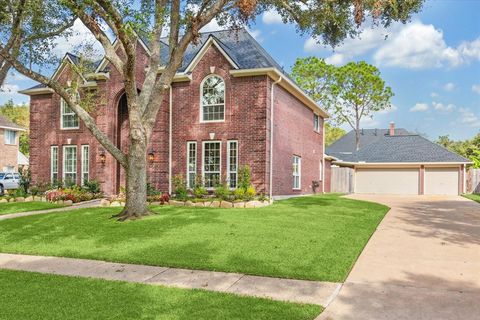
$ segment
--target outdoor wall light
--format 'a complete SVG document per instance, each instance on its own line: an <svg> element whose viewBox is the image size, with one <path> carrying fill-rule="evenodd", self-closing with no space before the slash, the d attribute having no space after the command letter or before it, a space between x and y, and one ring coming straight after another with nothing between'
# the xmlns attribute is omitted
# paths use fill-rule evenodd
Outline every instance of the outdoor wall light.
<svg viewBox="0 0 480 320"><path fill-rule="evenodd" d="M148 153L148 159L151 163L152 162L155 160L155 150L152 148L151 147Z"/></svg>
<svg viewBox="0 0 480 320"><path fill-rule="evenodd" d="M102 149L100 152L99 157L100 157L100 161L102 165L105 165L106 161L106 157L105 150Z"/></svg>

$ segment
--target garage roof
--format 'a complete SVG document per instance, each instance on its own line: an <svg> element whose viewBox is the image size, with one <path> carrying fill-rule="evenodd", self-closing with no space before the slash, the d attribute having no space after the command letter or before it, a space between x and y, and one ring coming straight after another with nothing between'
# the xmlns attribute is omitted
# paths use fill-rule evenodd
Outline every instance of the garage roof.
<svg viewBox="0 0 480 320"><path fill-rule="evenodd" d="M443 162L450 163L470 163L470 160L450 151L439 145L417 134L411 133L404 129L395 129L395 135L390 136L388 130L380 129L364 129L361 135L360 144L360 149L356 152L355 141L355 132L352 131L327 148L326 153L339 159L345 162L388 163L419 163L423 162L430 163L439 163Z"/></svg>

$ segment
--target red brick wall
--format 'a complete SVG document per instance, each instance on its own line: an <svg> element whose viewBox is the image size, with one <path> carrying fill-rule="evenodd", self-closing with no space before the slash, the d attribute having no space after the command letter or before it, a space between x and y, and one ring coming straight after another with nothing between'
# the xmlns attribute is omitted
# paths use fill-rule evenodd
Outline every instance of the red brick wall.
<svg viewBox="0 0 480 320"><path fill-rule="evenodd" d="M314 131L313 122L313 111L305 106L297 99L280 86L276 85L274 91L275 106L274 109L274 148L273 191L274 195L284 195L309 194L313 192L312 187L312 181L320 181L320 166L323 156L323 141L322 130L318 133ZM293 155L301 156L301 190L293 190L293 183L292 160ZM322 192L321 182L317 192ZM321 120L321 128L323 128L323 120Z"/></svg>
<svg viewBox="0 0 480 320"><path fill-rule="evenodd" d="M249 165L252 170L252 180L258 192L269 193L269 148L270 92L272 81L266 76L244 77L235 78L230 75L231 65L217 49L212 45L192 72L192 81L172 84L173 129L172 158L172 175L186 174L186 155L187 141L197 141L197 174L202 175L202 141L210 141L210 132L215 134L214 141L222 141L222 176L225 176L227 169L227 140L237 140L239 149L239 165ZM279 86L275 88L274 195L280 195L312 193L311 180L319 180L319 164L322 157L322 135L313 131L313 112ZM118 192L118 185L124 185L124 178L116 161L107 153L106 164L101 164L99 154L103 149L83 125L77 130L60 130L60 99L56 94L31 96L31 165L33 182L50 181L50 145L59 145L59 176L62 177L62 146L67 144L67 139L71 139L71 144L77 145L79 154L81 144L90 144L90 178L101 181L103 190L109 194ZM98 127L117 143L119 133L124 141L128 138L127 126L118 131L118 104L124 92L123 79L114 68L110 67L110 78L98 85L99 93L98 104L94 113ZM168 191L169 147L169 93L161 97L163 103L159 112L149 148L154 150L155 159L149 163L148 172L149 181L161 190ZM203 79L211 73L211 66L215 67L214 73L222 77L226 85L226 104L225 121L216 123L200 123L200 85ZM302 190L297 192L292 191L292 167L291 160L293 153L302 157ZM145 53L142 48L137 59L144 62L138 62L137 79L140 91L144 77L146 61ZM69 72L67 68L60 76L66 81ZM127 150L129 146L122 143L122 149ZM80 155L77 162L80 174Z"/></svg>

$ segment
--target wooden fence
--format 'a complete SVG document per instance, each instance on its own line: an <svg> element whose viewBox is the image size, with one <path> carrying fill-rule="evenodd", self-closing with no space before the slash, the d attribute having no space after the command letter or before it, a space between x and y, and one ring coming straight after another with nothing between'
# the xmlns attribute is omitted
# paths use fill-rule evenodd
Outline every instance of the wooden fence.
<svg viewBox="0 0 480 320"><path fill-rule="evenodd" d="M354 171L352 168L344 167L337 167L331 166L331 193L354 193Z"/></svg>
<svg viewBox="0 0 480 320"><path fill-rule="evenodd" d="M480 193L480 169L474 169L472 168L467 171L467 193Z"/></svg>

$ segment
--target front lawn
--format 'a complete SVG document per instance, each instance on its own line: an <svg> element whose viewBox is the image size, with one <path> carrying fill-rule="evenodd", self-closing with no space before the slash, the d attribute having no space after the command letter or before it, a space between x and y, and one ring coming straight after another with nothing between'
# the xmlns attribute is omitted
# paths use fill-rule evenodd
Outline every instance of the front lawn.
<svg viewBox="0 0 480 320"><path fill-rule="evenodd" d="M480 194L463 194L463 197L467 198L476 202L480 203Z"/></svg>
<svg viewBox="0 0 480 320"><path fill-rule="evenodd" d="M48 202L12 202L10 203L0 203L0 215L16 213L22 212L33 211L52 209L63 207L64 206Z"/></svg>
<svg viewBox="0 0 480 320"><path fill-rule="evenodd" d="M67 214L50 214L17 218L0 222L0 252L72 257L151 265L232 272L278 277L339 282L344 280L375 229L388 210L387 206L343 198L335 195L303 197L280 201L268 207L255 209L234 209L171 207L154 207L155 215L139 220L121 223L109 218L113 214L118 213L121 208L78 209Z"/></svg>
<svg viewBox="0 0 480 320"><path fill-rule="evenodd" d="M74 319L183 319L203 319L207 320L224 319L313 319L323 310L320 306L296 304L206 291L178 289L115 281L110 281L15 271L0 270L0 319L57 319L61 320Z"/></svg>

